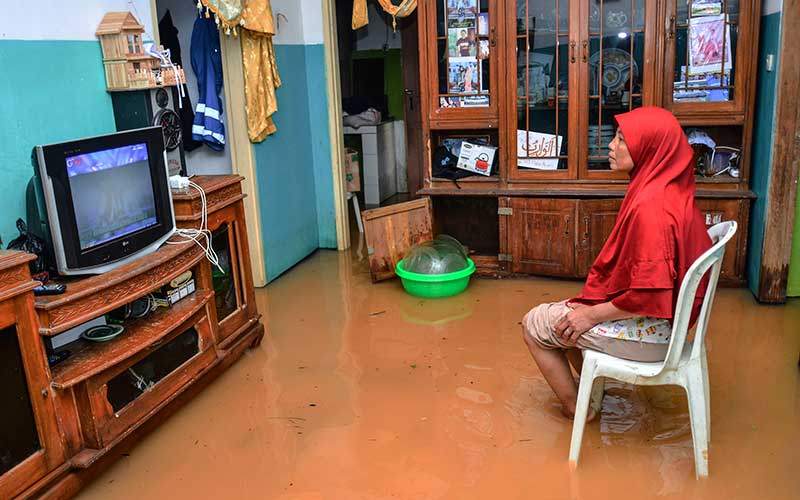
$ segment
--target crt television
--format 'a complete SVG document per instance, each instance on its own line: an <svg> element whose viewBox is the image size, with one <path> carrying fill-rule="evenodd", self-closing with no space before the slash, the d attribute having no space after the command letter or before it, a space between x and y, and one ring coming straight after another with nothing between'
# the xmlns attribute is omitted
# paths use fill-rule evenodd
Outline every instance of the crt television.
<svg viewBox="0 0 800 500"><path fill-rule="evenodd" d="M34 176L28 188L27 211L29 230L42 238L59 274L66 275L96 274L109 271L155 250L174 233L175 225L162 130L156 126L66 142L36 146L33 151Z"/></svg>

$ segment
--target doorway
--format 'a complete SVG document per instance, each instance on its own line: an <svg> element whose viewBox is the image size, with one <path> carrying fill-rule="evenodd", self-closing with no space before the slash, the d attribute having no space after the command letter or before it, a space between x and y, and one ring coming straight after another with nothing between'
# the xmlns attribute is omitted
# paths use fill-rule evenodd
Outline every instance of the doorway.
<svg viewBox="0 0 800 500"><path fill-rule="evenodd" d="M407 18L398 18L396 32L392 27L392 17L384 11L376 0L367 0L369 24L355 31L351 27L353 0L335 0L341 99L340 103L343 117L343 139L347 158L358 158L358 171L349 173L360 180L357 190L347 195L357 197L360 208L372 208L410 200L421 187L419 176L422 144L421 139L419 101L419 69L416 12ZM351 227L355 228L355 204L349 204L347 212Z"/></svg>

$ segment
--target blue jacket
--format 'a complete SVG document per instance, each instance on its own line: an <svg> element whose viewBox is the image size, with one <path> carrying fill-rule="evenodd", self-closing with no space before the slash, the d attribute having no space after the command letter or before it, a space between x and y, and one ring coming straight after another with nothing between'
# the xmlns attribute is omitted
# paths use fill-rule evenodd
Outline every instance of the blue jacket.
<svg viewBox="0 0 800 500"><path fill-rule="evenodd" d="M223 150L225 143L225 129L222 120L222 103L220 97L223 81L221 53L218 29L213 19L200 15L194 24L191 40L191 66L197 78L199 94L192 130L192 136L194 140L205 142L209 147L217 151Z"/></svg>

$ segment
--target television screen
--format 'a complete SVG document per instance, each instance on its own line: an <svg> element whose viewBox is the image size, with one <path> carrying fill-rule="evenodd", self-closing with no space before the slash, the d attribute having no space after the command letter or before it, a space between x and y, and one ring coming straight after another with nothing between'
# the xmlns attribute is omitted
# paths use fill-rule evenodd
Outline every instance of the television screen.
<svg viewBox="0 0 800 500"><path fill-rule="evenodd" d="M175 224L166 164L162 127L155 126L81 139L36 146L33 151L34 176L28 187L28 229L44 240L47 254L56 262L48 266L64 275L95 274L110 271L158 249L174 232Z"/></svg>
<svg viewBox="0 0 800 500"><path fill-rule="evenodd" d="M72 193L77 228L81 251L117 238L157 224L156 210L146 142L132 145L90 152L66 158L67 172Z"/></svg>

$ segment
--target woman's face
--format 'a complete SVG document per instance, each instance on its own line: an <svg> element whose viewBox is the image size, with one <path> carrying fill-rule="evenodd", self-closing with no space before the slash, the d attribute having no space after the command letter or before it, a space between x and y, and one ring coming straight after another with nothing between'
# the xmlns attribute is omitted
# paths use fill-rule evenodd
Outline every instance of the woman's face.
<svg viewBox="0 0 800 500"><path fill-rule="evenodd" d="M615 137L609 144L609 158L610 168L614 171L618 171L628 173L632 171L634 167L634 164L622 132L618 127Z"/></svg>

